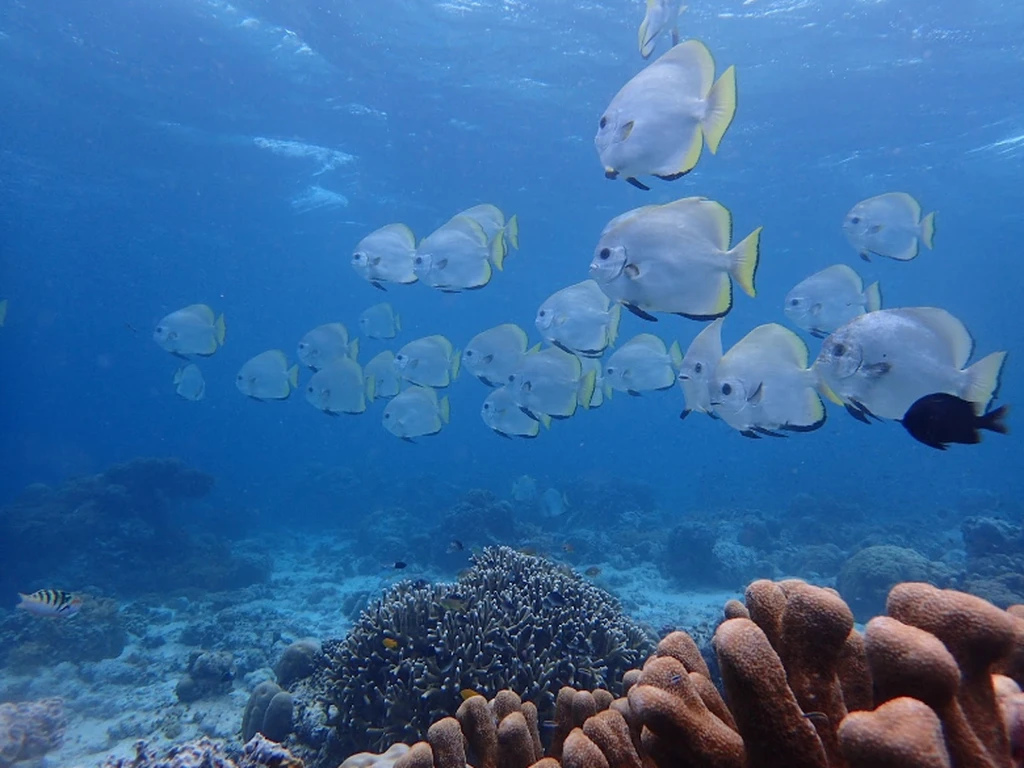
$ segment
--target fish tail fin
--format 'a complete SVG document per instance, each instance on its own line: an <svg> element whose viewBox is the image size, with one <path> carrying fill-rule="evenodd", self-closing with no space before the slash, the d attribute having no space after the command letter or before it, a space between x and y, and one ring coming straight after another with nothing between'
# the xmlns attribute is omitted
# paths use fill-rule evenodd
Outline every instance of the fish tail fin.
<svg viewBox="0 0 1024 768"><path fill-rule="evenodd" d="M461 367L461 350L457 350L453 351L450 369L451 380L454 382L458 377Z"/></svg>
<svg viewBox="0 0 1024 768"><path fill-rule="evenodd" d="M184 368L180 368L174 373L173 383L176 385L180 384L183 378Z"/></svg>
<svg viewBox="0 0 1024 768"><path fill-rule="evenodd" d="M519 227L517 214L513 214L508 220L504 229L505 235L509 243L514 249L519 250Z"/></svg>
<svg viewBox="0 0 1024 768"><path fill-rule="evenodd" d="M936 212L931 212L922 219L920 226L920 239L928 249L934 249L935 221Z"/></svg>
<svg viewBox="0 0 1024 768"><path fill-rule="evenodd" d="M648 37L649 23L649 16L653 0L647 0L647 10L638 30L638 47L641 55L644 59L648 59L653 52L655 46L654 41L654 36Z"/></svg>
<svg viewBox="0 0 1024 768"><path fill-rule="evenodd" d="M882 305L882 300L880 286L879 282L877 281L868 286L865 292L865 306L866 312L872 312L880 310Z"/></svg>
<svg viewBox="0 0 1024 768"><path fill-rule="evenodd" d="M489 247L489 253L490 259L494 265L499 271L503 270L503 264L507 251L507 246L504 238L502 234L498 232L492 240Z"/></svg>
<svg viewBox="0 0 1024 768"><path fill-rule="evenodd" d="M622 305L616 302L609 311L611 317L609 322L607 336L608 346L614 345L617 339L621 317Z"/></svg>
<svg viewBox="0 0 1024 768"><path fill-rule="evenodd" d="M731 258L730 272L746 294L751 297L756 297L756 290L754 284L755 276L759 261L759 243L762 227L760 226L728 252Z"/></svg>
<svg viewBox="0 0 1024 768"><path fill-rule="evenodd" d="M678 340L674 341L669 350L669 354L673 367L678 370L680 368L683 358L683 357Z"/></svg>
<svg viewBox="0 0 1024 768"><path fill-rule="evenodd" d="M736 82L735 66L730 66L719 78L712 87L707 97L706 112L701 124L707 146L712 153L716 153L719 145L734 117L737 105Z"/></svg>
<svg viewBox="0 0 1024 768"><path fill-rule="evenodd" d="M299 369L297 364L291 367L288 371L288 381L292 389L297 388L298 384L298 377Z"/></svg>
<svg viewBox="0 0 1024 768"><path fill-rule="evenodd" d="M399 314L395 312L394 319L394 325L396 331L401 331L402 326L401 325L401 318Z"/></svg>
<svg viewBox="0 0 1024 768"><path fill-rule="evenodd" d="M448 424L450 420L450 405L449 398L446 396L440 400L438 405L440 418L444 424Z"/></svg>
<svg viewBox="0 0 1024 768"><path fill-rule="evenodd" d="M223 346L225 342L226 330L226 326L224 314L222 314L215 320L215 335L218 346Z"/></svg>
<svg viewBox="0 0 1024 768"><path fill-rule="evenodd" d="M353 362L357 362L360 349L360 342L358 338L351 341L348 346L348 356Z"/></svg>
<svg viewBox="0 0 1024 768"><path fill-rule="evenodd" d="M1001 371L1006 358L1007 352L996 352L989 355L970 366L966 371L967 381L963 398L975 404L975 409L978 414L983 414L991 400L995 395L999 387Z"/></svg>
<svg viewBox="0 0 1024 768"><path fill-rule="evenodd" d="M547 414L538 414L538 423L544 426L544 428L550 430L552 421L551 417Z"/></svg>
<svg viewBox="0 0 1024 768"><path fill-rule="evenodd" d="M1008 425L1005 424L1005 419L1009 412L1010 406L1005 404L985 414L979 419L978 426L979 428L999 433L1004 435L1009 433Z"/></svg>
<svg viewBox="0 0 1024 768"><path fill-rule="evenodd" d="M376 398L376 376L367 376L365 379L365 394L368 400L372 403Z"/></svg>
<svg viewBox="0 0 1024 768"><path fill-rule="evenodd" d="M4 327L5 324L8 306L8 301L9 300L5 299L0 302L0 328Z"/></svg>
<svg viewBox="0 0 1024 768"><path fill-rule="evenodd" d="M607 381L602 383L602 388L603 394L605 399L612 400L614 391L612 387Z"/></svg>
<svg viewBox="0 0 1024 768"><path fill-rule="evenodd" d="M578 395L578 403L585 409L589 409L594 394L596 383L596 372L592 370L583 376L580 385Z"/></svg>

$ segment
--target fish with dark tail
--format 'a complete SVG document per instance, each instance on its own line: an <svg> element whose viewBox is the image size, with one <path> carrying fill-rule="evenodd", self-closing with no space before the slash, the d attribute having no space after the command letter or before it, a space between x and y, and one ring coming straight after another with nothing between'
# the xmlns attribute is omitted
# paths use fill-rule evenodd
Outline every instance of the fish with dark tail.
<svg viewBox="0 0 1024 768"><path fill-rule="evenodd" d="M976 444L981 441L981 429L1007 435L1009 431L1005 421L1010 406L1004 405L981 415L976 414L974 404L957 396L946 393L934 393L919 398L908 410L900 422L912 437L925 445L945 451L950 443Z"/></svg>

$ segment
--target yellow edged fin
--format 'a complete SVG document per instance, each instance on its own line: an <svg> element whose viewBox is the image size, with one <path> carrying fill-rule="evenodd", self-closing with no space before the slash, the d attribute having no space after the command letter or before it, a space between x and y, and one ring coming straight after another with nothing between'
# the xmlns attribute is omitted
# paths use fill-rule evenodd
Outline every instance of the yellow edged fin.
<svg viewBox="0 0 1024 768"><path fill-rule="evenodd" d="M706 102L706 112L701 124L708 148L713 154L717 153L719 145L734 117L737 105L735 66L730 66L715 83L708 94Z"/></svg>
<svg viewBox="0 0 1024 768"><path fill-rule="evenodd" d="M450 420L450 406L449 399L446 395L438 402L438 411L441 419L444 424L448 424Z"/></svg>
<svg viewBox="0 0 1024 768"><path fill-rule="evenodd" d="M618 337L622 306L620 303L616 303L609 309L610 319L607 332L607 342L608 346L614 345Z"/></svg>
<svg viewBox="0 0 1024 768"><path fill-rule="evenodd" d="M806 400L804 404L805 412L797 417L797 419L789 421L787 425L809 431L820 427L826 419L826 412L823 402L813 388L809 388L806 392Z"/></svg>
<svg viewBox="0 0 1024 768"><path fill-rule="evenodd" d="M401 331L401 318L399 314L395 312L394 317L394 325L396 331Z"/></svg>
<svg viewBox="0 0 1024 768"><path fill-rule="evenodd" d="M985 413L999 386L1001 371L1007 356L1007 352L997 352L989 355L970 366L965 372L967 378L963 398L975 404L978 415Z"/></svg>
<svg viewBox="0 0 1024 768"><path fill-rule="evenodd" d="M351 341L348 346L348 356L353 362L357 362L360 349L360 343L358 338Z"/></svg>
<svg viewBox="0 0 1024 768"><path fill-rule="evenodd" d="M288 381L292 389L297 388L298 384L298 377L299 369L297 364L291 367L288 371Z"/></svg>
<svg viewBox="0 0 1024 768"><path fill-rule="evenodd" d="M762 227L758 227L748 236L728 252L731 258L731 264L730 271L743 291L750 297L756 297L756 292L754 281L759 261L759 241Z"/></svg>
<svg viewBox="0 0 1024 768"><path fill-rule="evenodd" d="M920 227L920 239L928 249L934 249L935 221L936 212L931 212L922 219Z"/></svg>
<svg viewBox="0 0 1024 768"><path fill-rule="evenodd" d="M882 305L882 300L879 281L876 281L867 287L864 293L865 299L865 312L872 312L880 310Z"/></svg>
<svg viewBox="0 0 1024 768"><path fill-rule="evenodd" d="M681 365L683 357L678 340L673 342L668 351L673 367L678 370Z"/></svg>
<svg viewBox="0 0 1024 768"><path fill-rule="evenodd" d="M499 271L503 271L503 264L507 251L507 247L503 236L498 232L490 243L489 252L490 260Z"/></svg>
<svg viewBox="0 0 1024 768"><path fill-rule="evenodd" d="M604 399L611 400L613 396L614 391L612 387L609 383L605 381L602 385Z"/></svg>
<svg viewBox="0 0 1024 768"><path fill-rule="evenodd" d="M648 38L647 34L649 26L649 10L653 0L648 0L647 4L648 8L648 12L641 23L638 32L638 46L641 56L645 59L649 58L654 49L654 42L653 38Z"/></svg>
<svg viewBox="0 0 1024 768"><path fill-rule="evenodd" d="M519 250L519 227L517 214L513 214L508 220L504 229L505 235L509 243L514 249Z"/></svg>
<svg viewBox="0 0 1024 768"><path fill-rule="evenodd" d="M455 381L459 374L461 367L461 350L453 350L450 366L451 376L451 380Z"/></svg>
<svg viewBox="0 0 1024 768"><path fill-rule="evenodd" d="M844 402L828 385L825 381L819 379L817 387L818 391L827 399L834 404L840 406L845 406Z"/></svg>
<svg viewBox="0 0 1024 768"><path fill-rule="evenodd" d="M596 372L592 370L583 376L580 385L578 397L579 404L585 409L589 409L596 385Z"/></svg>
<svg viewBox="0 0 1024 768"><path fill-rule="evenodd" d="M542 346L542 342L539 342L527 350L526 354L533 354L539 352Z"/></svg>
<svg viewBox="0 0 1024 768"><path fill-rule="evenodd" d="M226 330L226 326L224 314L221 314L215 322L215 334L217 345L223 346L225 342Z"/></svg>
<svg viewBox="0 0 1024 768"><path fill-rule="evenodd" d="M714 298L714 302L704 314L715 317L727 314L731 309L733 302L733 297L732 282L728 276L722 273L721 277L718 295Z"/></svg>
<svg viewBox="0 0 1024 768"><path fill-rule="evenodd" d="M376 399L376 376L365 376L365 393L367 398L372 402Z"/></svg>
<svg viewBox="0 0 1024 768"><path fill-rule="evenodd" d="M684 154L678 166L674 169L673 173L684 174L692 170L696 165L702 152L704 144L704 138L703 131L698 129L693 131L689 146Z"/></svg>

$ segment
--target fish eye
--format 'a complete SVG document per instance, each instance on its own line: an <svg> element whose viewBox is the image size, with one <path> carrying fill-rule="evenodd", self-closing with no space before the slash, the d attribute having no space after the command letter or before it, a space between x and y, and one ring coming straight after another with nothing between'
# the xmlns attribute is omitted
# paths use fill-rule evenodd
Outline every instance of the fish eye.
<svg viewBox="0 0 1024 768"><path fill-rule="evenodd" d="M298 346L299 350L303 350L307 349L309 345L305 342L300 342Z"/></svg>
<svg viewBox="0 0 1024 768"><path fill-rule="evenodd" d="M702 363L698 362L694 364L694 369L696 373L701 373L703 368Z"/></svg>
<svg viewBox="0 0 1024 768"><path fill-rule="evenodd" d="M492 407L490 403L486 403L482 406L485 411L489 411L491 408Z"/></svg>
<svg viewBox="0 0 1024 768"><path fill-rule="evenodd" d="M383 417L384 417L385 420L390 420L391 416L391 414L389 413L385 413Z"/></svg>
<svg viewBox="0 0 1024 768"><path fill-rule="evenodd" d="M605 260L609 258L611 254L609 248L606 247L601 249L599 253L599 259Z"/></svg>
<svg viewBox="0 0 1024 768"><path fill-rule="evenodd" d="M799 299L795 298L794 298L790 300L790 306L791 306L795 307L799 305Z"/></svg>
<svg viewBox="0 0 1024 768"><path fill-rule="evenodd" d="M162 334L165 332L165 328L163 326L159 326L155 329L157 333Z"/></svg>
<svg viewBox="0 0 1024 768"><path fill-rule="evenodd" d="M538 312L538 316L541 317L545 317L546 315L546 310L542 309Z"/></svg>
<svg viewBox="0 0 1024 768"><path fill-rule="evenodd" d="M307 387L307 392L311 394L314 393L314 387L311 385Z"/></svg>
<svg viewBox="0 0 1024 768"><path fill-rule="evenodd" d="M608 121L606 116L602 116L599 123L599 127L603 129L607 126Z"/></svg>
<svg viewBox="0 0 1024 768"><path fill-rule="evenodd" d="M236 377L236 381L240 381L239 382L244 380L244 376L242 374L238 374Z"/></svg>
<svg viewBox="0 0 1024 768"><path fill-rule="evenodd" d="M722 385L721 390L722 394L727 396L731 395L732 391L732 387L730 384L726 383Z"/></svg>
<svg viewBox="0 0 1024 768"><path fill-rule="evenodd" d="M615 373L616 369L614 366L610 366L606 368L606 372L608 375L612 375Z"/></svg>
<svg viewBox="0 0 1024 768"><path fill-rule="evenodd" d="M850 220L852 224L859 224L861 220L859 216L853 216Z"/></svg>
<svg viewBox="0 0 1024 768"><path fill-rule="evenodd" d="M474 353L472 349L468 349L464 352L465 357L472 357Z"/></svg>
<svg viewBox="0 0 1024 768"><path fill-rule="evenodd" d="M832 351L834 356L838 357L842 357L846 352L846 347L842 344L834 344Z"/></svg>

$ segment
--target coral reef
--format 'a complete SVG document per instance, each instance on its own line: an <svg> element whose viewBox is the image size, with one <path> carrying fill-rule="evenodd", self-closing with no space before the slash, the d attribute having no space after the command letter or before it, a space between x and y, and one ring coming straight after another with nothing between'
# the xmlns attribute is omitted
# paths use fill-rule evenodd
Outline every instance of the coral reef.
<svg viewBox="0 0 1024 768"><path fill-rule="evenodd" d="M70 590L87 586L103 592L128 595L185 588L218 589L235 588L266 579L270 564L264 558L233 555L223 541L215 537L191 535L176 517L180 503L205 497L214 485L214 478L173 459L139 459L112 467L102 474L74 479L55 489L39 485L29 486L15 502L0 509L0 592L10 593L57 585Z"/></svg>
<svg viewBox="0 0 1024 768"><path fill-rule="evenodd" d="M0 768L8 768L18 762L39 758L60 746L63 740L66 726L63 703L58 697L38 701L0 704Z"/></svg>
<svg viewBox="0 0 1024 768"><path fill-rule="evenodd" d="M847 560L841 568L836 585L841 595L849 603L855 614L863 620L884 612L886 595L895 584L906 581L922 581L944 586L950 583L951 571L943 564L930 561L915 550L889 545L878 545L862 549Z"/></svg>
<svg viewBox="0 0 1024 768"><path fill-rule="evenodd" d="M190 655L186 672L178 681L175 690L178 700L184 703L191 703L204 698L227 694L231 690L234 677L234 662L231 653L219 651L193 651Z"/></svg>
<svg viewBox="0 0 1024 768"><path fill-rule="evenodd" d="M242 737L247 741L260 733L274 741L282 743L292 731L294 705L292 695L270 680L261 683L254 689L247 703L242 722Z"/></svg>
<svg viewBox="0 0 1024 768"><path fill-rule="evenodd" d="M1000 670L1017 675L1024 663L1024 605L1007 613L972 595L918 583L896 584L887 597L888 616L873 618L863 636L855 630L852 611L836 592L793 580L757 582L747 587L745 603L732 601L714 639L725 691L724 699L708 677L709 671L691 638L679 631L664 638L642 668L624 674L625 697L615 699L605 690L591 692L562 687L556 699L552 740L544 758L536 709L508 690L498 693L489 703L477 695L464 701L455 714L433 723L425 739L398 756L394 768L454 768L469 763L480 768L623 768L696 766L727 768L1009 768L1020 763L1021 680L992 674ZM358 767L389 763L384 756L358 755L350 765Z"/></svg>
<svg viewBox="0 0 1024 768"><path fill-rule="evenodd" d="M257 735L241 749L228 747L218 742L204 738L173 747L160 755L144 741L137 742L135 756L127 759L110 759L103 763L102 768L303 768L303 763L282 746Z"/></svg>
<svg viewBox="0 0 1024 768"><path fill-rule="evenodd" d="M314 700L335 732L325 741L322 734L309 733L305 715L299 717L299 740L321 752L320 764L366 749L378 749L397 741L421 738L432 721L456 708L467 689L490 695L510 686L524 692L546 718L553 707L553 692L563 685L616 689L622 673L638 662L652 646L642 629L623 615L615 598L552 562L501 547L485 549L458 583L433 585L401 582L364 612L346 640L324 643L328 667L298 691L306 710Z"/></svg>
<svg viewBox="0 0 1024 768"><path fill-rule="evenodd" d="M124 620L119 611L115 600L83 594L82 608L77 615L67 620L42 620L19 611L0 618L0 659L5 667L17 671L29 670L36 667L68 661L73 662L97 661L119 657L127 642L127 634Z"/></svg>

